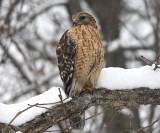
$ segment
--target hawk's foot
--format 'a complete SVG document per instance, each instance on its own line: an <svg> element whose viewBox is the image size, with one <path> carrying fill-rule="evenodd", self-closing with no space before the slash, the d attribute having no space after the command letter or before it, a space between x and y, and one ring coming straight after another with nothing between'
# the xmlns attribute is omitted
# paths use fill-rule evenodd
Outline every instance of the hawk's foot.
<svg viewBox="0 0 160 133"><path fill-rule="evenodd" d="M91 93L93 90L93 88L89 87L85 87L84 86L83 91L89 90Z"/></svg>

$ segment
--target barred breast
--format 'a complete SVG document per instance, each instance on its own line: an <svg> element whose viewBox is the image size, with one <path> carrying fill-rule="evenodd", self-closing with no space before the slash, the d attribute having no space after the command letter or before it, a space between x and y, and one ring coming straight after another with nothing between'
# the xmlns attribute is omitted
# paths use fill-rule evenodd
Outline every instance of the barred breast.
<svg viewBox="0 0 160 133"><path fill-rule="evenodd" d="M83 87L94 87L100 74L102 68L104 56L103 44L102 43L101 38L97 29L89 25L78 25L80 26L72 27L70 28L68 32L68 37L74 42L76 49L75 63L73 80L72 85L72 91L76 91L72 93L77 93L77 94L82 91Z"/></svg>

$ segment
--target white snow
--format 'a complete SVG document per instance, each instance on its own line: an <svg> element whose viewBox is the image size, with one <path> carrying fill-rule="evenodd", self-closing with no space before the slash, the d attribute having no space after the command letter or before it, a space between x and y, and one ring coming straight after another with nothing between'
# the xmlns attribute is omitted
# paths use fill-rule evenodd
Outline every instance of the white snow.
<svg viewBox="0 0 160 133"><path fill-rule="evenodd" d="M159 88L160 88L160 69L155 70L154 72L153 67L153 66L142 66L144 67L128 69L118 68L111 68L113 67L107 68L103 68L100 76L97 83L96 87L98 88L100 87L104 87L108 89L132 89L138 87L149 87L150 89ZM23 110L30 106L28 106L28 104L32 105L38 103L40 104L45 103L52 103L60 101L58 87L54 87L42 94L34 97L26 101L21 103L8 105L1 103L0 104L0 122L3 123L9 123L15 116L18 112ZM32 107L32 108L22 113L13 121L12 125L18 126L28 121L32 120L32 119L46 111L46 109L37 107ZM63 99L67 97L65 95L63 90L61 88L61 92ZM54 105L52 104L50 105L41 106L43 107L50 107ZM72 98L65 100L65 102L71 99Z"/></svg>
<svg viewBox="0 0 160 133"><path fill-rule="evenodd" d="M128 69L118 68L112 68L114 67L106 68L102 69L101 74L99 78L96 86L97 88L102 87L109 89L131 89L139 87L149 87L150 89L159 88L160 88L160 69L158 69L154 71L152 66L144 66L143 67L137 68Z"/></svg>
<svg viewBox="0 0 160 133"><path fill-rule="evenodd" d="M1 103L0 104L0 122L3 123L9 123L15 116L18 112L23 110L30 106L27 105L33 105L37 103L41 104L46 103L52 103L60 101L60 99L58 95L60 94L58 88L60 87L54 87L44 93L34 97L24 102L15 104L8 105ZM45 112L46 110L47 109L37 107L33 107L26 111L25 111L18 116L13 122L11 125L13 125L17 126L27 122L28 121L29 121L36 117L36 116L41 114ZM66 97L63 90L61 88L61 94L63 99L67 98ZM46 107L48 108L54 105L52 104L43 106L40 107ZM65 102L69 100L70 100L70 98L65 101Z"/></svg>

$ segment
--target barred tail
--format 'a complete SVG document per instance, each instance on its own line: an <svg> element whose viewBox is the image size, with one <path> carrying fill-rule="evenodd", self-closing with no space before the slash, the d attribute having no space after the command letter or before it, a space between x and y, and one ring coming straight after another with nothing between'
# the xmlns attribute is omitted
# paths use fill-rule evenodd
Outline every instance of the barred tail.
<svg viewBox="0 0 160 133"><path fill-rule="evenodd" d="M76 114L78 115L74 115L74 116L70 118L70 123L73 130L83 130L83 129L85 125L85 113L81 114L83 115Z"/></svg>

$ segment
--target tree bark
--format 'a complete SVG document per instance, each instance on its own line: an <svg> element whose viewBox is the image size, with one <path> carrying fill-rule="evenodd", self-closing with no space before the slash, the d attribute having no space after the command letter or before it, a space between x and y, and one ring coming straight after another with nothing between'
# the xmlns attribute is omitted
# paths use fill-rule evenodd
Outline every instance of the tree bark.
<svg viewBox="0 0 160 133"><path fill-rule="evenodd" d="M77 113L81 114L86 110L93 106L99 105L106 106L109 108L120 110L126 108L138 108L140 104L141 105L145 105L150 104L159 105L160 103L160 88L155 89L151 89L142 87L143 88L138 88L127 90L129 89L121 90L108 90L104 88L95 89L92 93L84 92L80 95L78 97L74 97L71 101L61 104L53 106L48 110L44 113L38 116L34 119L26 123L16 127L17 126L8 126L7 130L5 132L21 131L23 133L36 133L43 132L57 123L76 114ZM0 131L3 133L6 126L6 124L0 123ZM64 115L63 111L65 107L65 112L66 114Z"/></svg>

